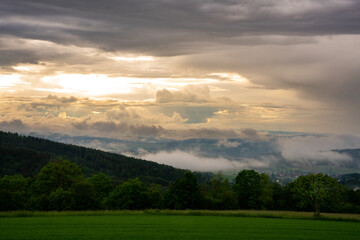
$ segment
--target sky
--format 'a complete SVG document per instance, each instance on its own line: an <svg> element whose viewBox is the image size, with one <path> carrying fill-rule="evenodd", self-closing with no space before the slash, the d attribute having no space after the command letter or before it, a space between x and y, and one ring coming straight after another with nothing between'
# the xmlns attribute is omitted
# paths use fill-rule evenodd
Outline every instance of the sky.
<svg viewBox="0 0 360 240"><path fill-rule="evenodd" d="M260 138L268 131L281 131L360 135L360 93L360 2L356 0L181 0L153 0L149 1L129 0L81 0L75 1L61 0L1 0L0 5L0 129L21 132L63 133L73 135L86 135L121 139L150 138L185 139L190 138Z"/></svg>

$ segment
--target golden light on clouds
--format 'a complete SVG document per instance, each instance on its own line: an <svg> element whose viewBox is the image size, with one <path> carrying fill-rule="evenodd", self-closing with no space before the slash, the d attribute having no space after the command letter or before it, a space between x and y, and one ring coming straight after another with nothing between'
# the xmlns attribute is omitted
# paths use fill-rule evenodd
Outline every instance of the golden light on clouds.
<svg viewBox="0 0 360 240"><path fill-rule="evenodd" d="M132 57L118 56L114 56L112 57L108 57L111 59L118 61L126 61L130 62L143 61L154 61L154 58L151 56L142 56Z"/></svg>
<svg viewBox="0 0 360 240"><path fill-rule="evenodd" d="M58 116L59 118L63 118L66 119L67 117L67 116L66 112L61 112Z"/></svg>
<svg viewBox="0 0 360 240"><path fill-rule="evenodd" d="M1 88L5 89L11 87L13 87L18 84L26 84L24 85L29 84L21 80L21 75L15 74L11 74L13 75L0 75L0 90Z"/></svg>
<svg viewBox="0 0 360 240"><path fill-rule="evenodd" d="M13 66L12 68L18 71L28 72L32 72L36 73L46 69L47 68L43 65L35 64L30 64L26 65L21 65Z"/></svg>
<svg viewBox="0 0 360 240"><path fill-rule="evenodd" d="M213 73L209 74L209 76L213 76L220 77L222 79L232 80L240 83L249 83L249 80L242 76L236 73Z"/></svg>
<svg viewBox="0 0 360 240"><path fill-rule="evenodd" d="M48 76L42 77L42 82L53 87L49 88L37 88L35 90L62 93L72 93L76 95L87 96L103 96L115 94L118 95L125 94L136 93L148 90L153 94L157 91L163 89L167 89L175 91L178 91L189 85L209 85L216 84L223 80L216 79L214 76L219 76L213 74L211 78L145 78L123 77L112 77L102 74L59 74L54 76ZM231 81L236 80L242 83L248 82L247 80L238 75L224 74L220 77L226 77L226 80Z"/></svg>
<svg viewBox="0 0 360 240"><path fill-rule="evenodd" d="M15 5L9 0L4 1L12 7L4 8L5 17L1 17L3 29L0 38L0 97L5 99L6 104L2 104L0 122L15 119L26 119L27 123L48 122L48 129L52 129L51 118L68 122L70 131L73 122L92 122L99 127L110 121L117 121L114 126L121 127L124 122L128 121L149 127L149 118L155 127L146 130L150 132L164 128L185 128L189 126L235 129L245 127L279 130L304 130L334 129L342 122L343 128L357 131L359 119L358 103L360 48L357 21L346 22L346 19L358 19L358 8L332 2L327 5L320 4L321 0L308 1L306 5L296 6L295 13L287 1L272 1L270 5L261 0L247 1L241 7L223 2L210 6L204 1L196 1L192 4L165 4L161 1L152 1L147 5L119 0L109 3L112 8L103 8L103 3L94 1L83 9L82 3L68 5L59 0L40 7L35 4ZM108 119L110 113L119 109L122 104L124 108L114 119ZM129 110L129 106L141 106L147 114ZM263 7L264 14L252 14L259 6ZM301 12L300 18L293 18L292 14ZM175 11L162 11L165 5ZM19 99L26 99L24 103L15 104ZM336 24L340 19L344 20L343 24ZM165 124L158 116L167 119ZM140 10L142 15L133 14Z"/></svg>
<svg viewBox="0 0 360 240"><path fill-rule="evenodd" d="M58 85L58 90L81 95L97 95L105 95L114 93L121 94L126 93L130 93L133 86L131 84L127 78L110 78L104 75L98 74L60 74L56 76L51 76L43 77L42 80L45 83Z"/></svg>

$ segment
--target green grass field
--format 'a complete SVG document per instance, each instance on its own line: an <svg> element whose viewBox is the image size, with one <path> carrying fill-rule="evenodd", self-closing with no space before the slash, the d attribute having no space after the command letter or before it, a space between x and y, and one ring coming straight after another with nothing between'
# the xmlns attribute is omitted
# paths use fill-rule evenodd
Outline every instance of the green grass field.
<svg viewBox="0 0 360 240"><path fill-rule="evenodd" d="M29 217L17 217L13 215L10 217L0 217L0 239L240 239L359 239L360 233L360 222L316 220L277 218L265 218L222 216L197 216L187 215L147 214L140 212L133 214L128 214L124 213L120 214L106 215L100 214L96 215L84 214L86 215L72 214L50 214L42 216L40 215Z"/></svg>

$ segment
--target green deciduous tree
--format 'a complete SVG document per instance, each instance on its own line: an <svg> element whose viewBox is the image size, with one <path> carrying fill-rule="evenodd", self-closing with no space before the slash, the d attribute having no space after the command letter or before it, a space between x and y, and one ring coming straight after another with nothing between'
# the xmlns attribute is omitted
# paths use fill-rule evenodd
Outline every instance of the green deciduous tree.
<svg viewBox="0 0 360 240"><path fill-rule="evenodd" d="M0 179L0 189L5 189L11 192L24 192L28 186L29 182L29 179L25 178L21 175L14 175L10 176L6 175L4 177Z"/></svg>
<svg viewBox="0 0 360 240"><path fill-rule="evenodd" d="M155 184L151 184L148 189L148 194L149 206L147 207L154 209L162 209L164 206L164 196L161 185Z"/></svg>
<svg viewBox="0 0 360 240"><path fill-rule="evenodd" d="M234 189L235 193L236 191L238 203L238 207L242 209L259 209L261 205L260 196L261 198L261 178L260 174L253 170L243 170L238 173L235 180Z"/></svg>
<svg viewBox="0 0 360 240"><path fill-rule="evenodd" d="M271 209L273 206L274 185L275 184L270 181L270 176L264 173L261 173L260 176L260 183L261 187L260 192L260 208L263 209Z"/></svg>
<svg viewBox="0 0 360 240"><path fill-rule="evenodd" d="M211 204L211 208L214 209L221 210L232 209L236 209L237 207L236 195L229 183L228 179L226 179L220 174L215 174L211 180L210 181L210 187L208 196L209 196Z"/></svg>
<svg viewBox="0 0 360 240"><path fill-rule="evenodd" d="M61 211L74 210L75 206L75 201L72 192L64 190L65 189L59 188L56 191L52 192L49 196L50 209L53 210Z"/></svg>
<svg viewBox="0 0 360 240"><path fill-rule="evenodd" d="M59 188L66 190L70 188L74 183L82 179L82 174L81 170L77 165L66 160L58 159L59 160L54 160L50 162L42 168L40 172L37 176L33 186L35 188L35 192L49 194Z"/></svg>
<svg viewBox="0 0 360 240"><path fill-rule="evenodd" d="M26 200L25 195L19 192L13 192L6 190L4 190L0 189L0 211L22 210L25 209L26 204Z"/></svg>
<svg viewBox="0 0 360 240"><path fill-rule="evenodd" d="M287 208L286 203L287 203L286 199L286 195L285 188L278 183L273 183L273 189L272 202L271 209L278 210L286 210Z"/></svg>
<svg viewBox="0 0 360 240"><path fill-rule="evenodd" d="M71 188L71 192L72 192L75 204L74 206L75 210L95 210L100 208L100 201L96 196L96 194L95 189L93 184L86 180L82 180L73 184Z"/></svg>
<svg viewBox="0 0 360 240"><path fill-rule="evenodd" d="M302 207L311 206L315 208L315 215L318 216L320 215L320 209L322 205L326 203L329 204L334 201L337 202L341 199L341 195L342 189L337 180L329 176L322 173L316 174L310 174L303 176L298 177L293 183L292 192L294 194L294 198L297 203L297 206L301 208Z"/></svg>
<svg viewBox="0 0 360 240"><path fill-rule="evenodd" d="M132 179L125 182L118 186L111 192L109 197L107 201L107 207L110 209L130 209L128 210L144 209L149 206L148 193L147 187L137 178L136 179Z"/></svg>
<svg viewBox="0 0 360 240"><path fill-rule="evenodd" d="M2 178L0 178L0 211L17 210L25 209L27 200L27 188L29 184L29 179L25 178L21 175L16 175L10 176L6 175Z"/></svg>
<svg viewBox="0 0 360 240"><path fill-rule="evenodd" d="M45 194L40 194L42 195L37 195L31 196L28 202L28 204L27 209L30 210L44 211L48 211L50 209L50 205L49 196Z"/></svg>
<svg viewBox="0 0 360 240"><path fill-rule="evenodd" d="M197 177L192 172L188 171L189 172L185 172L183 177L176 180L169 188L168 192L166 193L165 200L166 207L170 208L179 209L197 209L202 208L202 203L203 197L200 192L199 186L197 181Z"/></svg>
<svg viewBox="0 0 360 240"><path fill-rule="evenodd" d="M110 177L103 173L98 173L88 178L88 180L94 187L96 196L101 202L104 198L108 197L109 193L113 190L114 186L113 187L112 181Z"/></svg>

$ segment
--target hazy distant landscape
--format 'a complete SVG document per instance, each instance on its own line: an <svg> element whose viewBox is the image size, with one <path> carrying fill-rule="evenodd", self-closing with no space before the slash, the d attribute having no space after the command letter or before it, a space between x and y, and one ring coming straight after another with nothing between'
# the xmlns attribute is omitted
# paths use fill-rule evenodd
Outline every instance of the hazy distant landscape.
<svg viewBox="0 0 360 240"><path fill-rule="evenodd" d="M179 140L147 138L134 141L130 141L107 138L101 138L85 136L72 136L60 134L42 135L33 133L29 135L42 137L59 142L83 146L106 151L137 157L180 168L201 171L221 172L235 175L240 169L248 168L257 169L282 178L293 178L306 173L320 171L335 176L347 173L360 173L360 148L358 148L359 139L349 136L330 136L317 134L277 132L265 135L256 139L239 138L221 139L193 139ZM342 149L346 147L352 147L352 149Z"/></svg>

